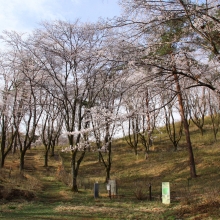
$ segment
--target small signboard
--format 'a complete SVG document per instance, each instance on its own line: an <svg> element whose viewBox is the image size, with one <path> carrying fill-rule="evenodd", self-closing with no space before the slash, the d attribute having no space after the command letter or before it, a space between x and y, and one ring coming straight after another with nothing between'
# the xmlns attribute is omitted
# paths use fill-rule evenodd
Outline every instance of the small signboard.
<svg viewBox="0 0 220 220"><path fill-rule="evenodd" d="M162 182L162 203L165 204L170 204L170 183L168 182Z"/></svg>

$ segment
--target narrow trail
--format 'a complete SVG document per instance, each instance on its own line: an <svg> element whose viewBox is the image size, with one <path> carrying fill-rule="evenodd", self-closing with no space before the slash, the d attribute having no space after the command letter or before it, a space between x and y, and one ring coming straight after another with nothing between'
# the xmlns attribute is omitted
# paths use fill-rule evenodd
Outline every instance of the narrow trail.
<svg viewBox="0 0 220 220"><path fill-rule="evenodd" d="M41 190L38 194L37 192L37 197L39 201L51 203L54 203L62 201L70 201L72 198L72 193L69 188L68 186L67 186L56 178L56 176L57 168L59 164L59 160L57 155L54 157L49 158L49 166L44 168L43 163L44 165L44 160L43 156L39 157L39 152L35 153L35 152L30 151L26 153L25 160L25 168L24 172L37 178L41 184Z"/></svg>

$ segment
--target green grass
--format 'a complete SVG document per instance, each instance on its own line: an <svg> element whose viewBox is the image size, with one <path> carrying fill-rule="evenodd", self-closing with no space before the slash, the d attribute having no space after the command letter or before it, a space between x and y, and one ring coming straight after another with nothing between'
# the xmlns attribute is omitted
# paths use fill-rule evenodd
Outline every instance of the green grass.
<svg viewBox="0 0 220 220"><path fill-rule="evenodd" d="M117 180L118 192L118 196L114 198L110 199L106 190L105 179L105 170L103 165L99 162L97 153L93 152L87 152L80 168L78 180L79 193L73 193L68 183L70 179L70 155L67 153L62 153L59 159L51 157L48 168L43 167L44 159L43 152L43 148L39 147L28 151L25 160L25 168L24 172L21 176L18 171L18 155L11 155L6 161L6 167L0 171L0 186L5 188L1 191L4 195L8 194L14 189L18 189L27 194L26 198L16 196L11 201L4 198L0 200L0 219L94 219L150 219L154 220L181 219L220 219L220 176L219 167L220 149L219 142L214 143L213 139L213 135L209 125L206 125L206 130L202 137L198 130L191 124L191 135L193 145L198 177L194 179L189 178L188 154L185 144L184 135L180 143L180 150L175 152L164 131L161 135L155 134L157 138L147 160L144 159L144 149L139 146L137 157L122 139L113 141L111 178ZM161 182L170 182L171 190L171 205L165 205L161 203ZM94 199L93 195L93 187L95 182L99 182L100 186L100 198ZM152 194L153 200L149 202L149 182L152 186ZM140 194L144 196L145 200L138 200L137 198ZM63 164L65 168L65 172L61 172ZM56 155L61 151L57 148ZM13 169L9 175L10 168ZM34 199L30 196L34 194Z"/></svg>

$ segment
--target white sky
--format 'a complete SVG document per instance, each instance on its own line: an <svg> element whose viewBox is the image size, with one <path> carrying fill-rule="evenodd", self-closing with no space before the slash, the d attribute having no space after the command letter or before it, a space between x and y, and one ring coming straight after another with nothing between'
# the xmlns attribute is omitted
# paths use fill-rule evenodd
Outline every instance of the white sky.
<svg viewBox="0 0 220 220"><path fill-rule="evenodd" d="M79 18L82 21L88 21L93 22L97 21L99 17L106 18L110 18L120 15L120 8L117 4L118 0L0 0L0 35L3 30L22 32L28 32L39 26L40 21L62 20L69 21L73 21Z"/></svg>

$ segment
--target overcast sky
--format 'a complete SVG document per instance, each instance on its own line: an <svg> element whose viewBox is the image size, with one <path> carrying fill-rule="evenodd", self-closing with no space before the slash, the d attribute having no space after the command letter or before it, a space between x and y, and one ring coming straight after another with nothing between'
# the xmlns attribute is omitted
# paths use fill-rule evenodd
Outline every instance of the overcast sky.
<svg viewBox="0 0 220 220"><path fill-rule="evenodd" d="M39 26L40 21L62 20L69 21L73 21L78 18L82 21L89 21L93 22L97 21L99 17L106 18L111 18L115 16L120 15L120 8L117 4L118 0L0 0L0 35L4 29L10 31L12 30L20 32L28 32Z"/></svg>

